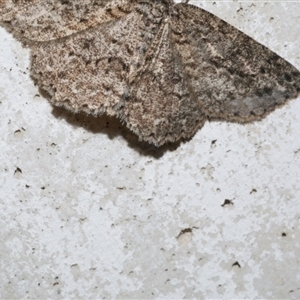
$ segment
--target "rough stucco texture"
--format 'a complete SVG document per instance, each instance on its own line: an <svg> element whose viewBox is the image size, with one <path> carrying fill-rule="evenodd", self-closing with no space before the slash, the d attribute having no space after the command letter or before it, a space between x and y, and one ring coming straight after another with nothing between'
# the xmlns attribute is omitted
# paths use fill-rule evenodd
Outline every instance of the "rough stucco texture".
<svg viewBox="0 0 300 300"><path fill-rule="evenodd" d="M184 144L160 149L141 143L115 119L104 117L97 119L82 115L72 115L61 109L54 108L48 103L29 77L29 53L4 30L0 29L0 202L0 298L18 299L23 298L145 298L168 299L197 298L237 298L300 299L300 99L292 101L260 122L247 125L220 123L207 123L192 140ZM198 5L218 15L269 47L300 69L300 3L224 2L194 2Z"/></svg>

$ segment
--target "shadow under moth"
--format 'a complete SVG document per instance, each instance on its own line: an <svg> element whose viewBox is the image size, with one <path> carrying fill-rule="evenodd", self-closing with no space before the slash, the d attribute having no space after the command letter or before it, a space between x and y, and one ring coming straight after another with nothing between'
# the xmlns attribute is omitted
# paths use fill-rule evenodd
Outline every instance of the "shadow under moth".
<svg viewBox="0 0 300 300"><path fill-rule="evenodd" d="M75 113L82 111L96 116L103 113L116 116L122 120L140 139L159 146L165 143L190 138L208 120L220 120L243 123L259 120L290 99L296 98L300 91L300 72L288 62L264 46L217 17L206 11L186 3L175 4L172 0L0 0L0 25L11 31L18 40L31 49L31 74L40 88L49 94L51 103L57 106L62 106Z"/></svg>

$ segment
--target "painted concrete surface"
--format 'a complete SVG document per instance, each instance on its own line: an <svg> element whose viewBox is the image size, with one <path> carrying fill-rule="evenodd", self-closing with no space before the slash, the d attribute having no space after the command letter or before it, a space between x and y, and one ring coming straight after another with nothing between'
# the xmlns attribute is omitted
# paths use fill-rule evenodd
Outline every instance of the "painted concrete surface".
<svg viewBox="0 0 300 300"><path fill-rule="evenodd" d="M7 299L81 299L126 299L241 298L300 299L300 99L294 100L262 121L247 125L210 122L189 142L159 149L141 142L115 119L104 116L98 119L82 115L73 115L61 109L53 108L44 98L29 77L29 53L4 30L0 29L0 237L0 299ZM267 46L300 69L300 2L211 2L191 1L221 17Z"/></svg>

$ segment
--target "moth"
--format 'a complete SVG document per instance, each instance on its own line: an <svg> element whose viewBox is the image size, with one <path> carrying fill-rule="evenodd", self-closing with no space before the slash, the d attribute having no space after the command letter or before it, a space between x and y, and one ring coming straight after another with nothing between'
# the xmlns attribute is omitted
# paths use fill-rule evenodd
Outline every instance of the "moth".
<svg viewBox="0 0 300 300"><path fill-rule="evenodd" d="M10 31L31 50L31 74L40 88L48 93L52 104L63 107L75 113L84 112L97 116L103 113L119 117L141 140L160 146L165 143L191 138L195 133L208 120L222 120L232 122L246 123L261 119L288 100L298 97L300 90L300 72L288 62L264 46L222 20L208 12L187 3L175 3L171 0L0 0L0 24Z"/></svg>

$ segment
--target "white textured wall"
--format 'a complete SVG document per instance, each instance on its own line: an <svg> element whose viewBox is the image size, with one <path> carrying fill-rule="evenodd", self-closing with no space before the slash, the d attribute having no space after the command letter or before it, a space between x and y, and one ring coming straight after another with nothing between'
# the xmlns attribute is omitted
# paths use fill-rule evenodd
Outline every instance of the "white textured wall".
<svg viewBox="0 0 300 300"><path fill-rule="evenodd" d="M29 76L29 52L13 39L11 35L0 29L0 253L0 298L135 298L179 299L184 298L269 298L300 299L300 99L295 100L267 117L264 121L248 125L209 122L186 144L160 150L146 144L138 143L136 138L115 119L104 117L97 120L86 116L74 116L63 110L54 108L43 98ZM266 45L300 69L300 3L228 2L211 2L191 1L223 18Z"/></svg>

